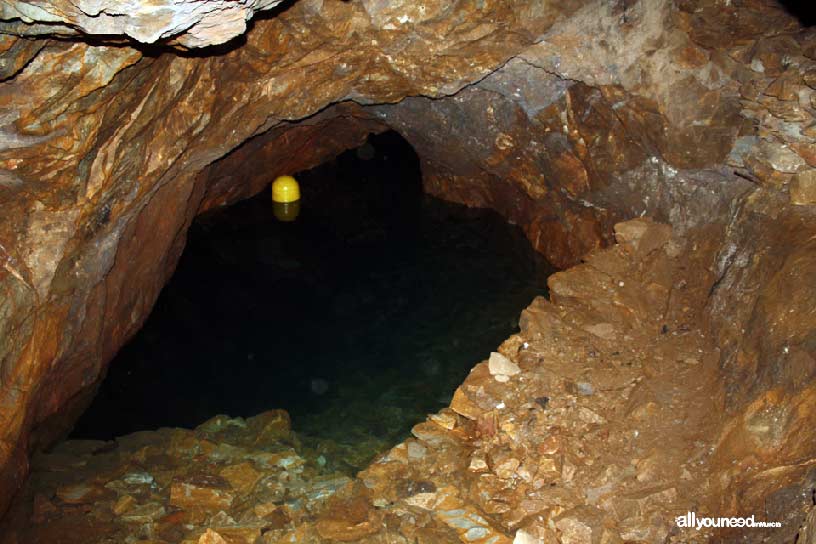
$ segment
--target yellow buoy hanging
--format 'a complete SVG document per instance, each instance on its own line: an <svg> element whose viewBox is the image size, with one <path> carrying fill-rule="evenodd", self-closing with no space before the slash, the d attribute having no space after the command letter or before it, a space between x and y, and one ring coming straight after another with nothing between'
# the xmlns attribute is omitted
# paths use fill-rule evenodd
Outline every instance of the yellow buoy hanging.
<svg viewBox="0 0 816 544"><path fill-rule="evenodd" d="M300 199L300 191L298 182L292 176L284 175L276 178L272 184L272 198L273 202L284 203L294 202Z"/></svg>
<svg viewBox="0 0 816 544"><path fill-rule="evenodd" d="M293 221L297 218L300 210L300 191L298 182L291 176L284 175L276 178L273 182L271 187L273 204L273 213L278 220L286 222Z"/></svg>

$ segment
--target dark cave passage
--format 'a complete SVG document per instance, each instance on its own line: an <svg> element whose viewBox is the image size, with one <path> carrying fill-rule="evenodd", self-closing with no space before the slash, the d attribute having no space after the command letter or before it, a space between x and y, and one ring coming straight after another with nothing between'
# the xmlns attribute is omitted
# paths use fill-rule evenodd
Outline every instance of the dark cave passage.
<svg viewBox="0 0 816 544"><path fill-rule="evenodd" d="M294 223L281 223L274 217L268 189L254 198L200 216L190 229L187 246L173 278L164 289L146 325L111 364L95 400L77 424L71 438L108 439L132 432L167 426L193 427L218 414L246 417L278 407L291 413L294 431L306 441L354 447L361 467L373 454L401 440L426 414L441 409L475 363L485 358L516 328L520 312L535 296L545 294L549 265L533 251L520 229L508 224L496 212L448 203L422 194L419 161L409 144L393 131L370 138L368 143L310 171L297 174L303 196L300 216Z"/></svg>

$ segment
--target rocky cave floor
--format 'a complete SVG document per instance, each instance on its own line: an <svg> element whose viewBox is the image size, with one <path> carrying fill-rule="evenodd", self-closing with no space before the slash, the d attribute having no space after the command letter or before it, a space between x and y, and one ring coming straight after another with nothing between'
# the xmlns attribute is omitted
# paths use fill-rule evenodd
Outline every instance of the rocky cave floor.
<svg viewBox="0 0 816 544"><path fill-rule="evenodd" d="M711 477L724 461L711 456L721 421L723 392L718 381L718 351L700 330L693 260L707 248L686 252L667 226L639 218L616 226L618 245L591 253L583 264L550 277L550 300L539 297L521 315L521 333L508 338L488 360L477 365L453 396L452 404L413 428L412 437L382 455L354 478L326 470L324 454L302 446L284 411L272 411L247 419L218 416L193 430L173 429L134 433L111 442L72 440L33 460L31 478L4 523L0 536L2 543L75 543L112 542L229 544L339 541L369 543L526 543L707 542L713 533L677 528L674 518L689 511L714 516L718 485ZM803 516L801 511L774 511L771 504L756 519L788 523ZM777 529L753 530L753 540L780 534ZM738 538L738 534L719 533L718 538Z"/></svg>

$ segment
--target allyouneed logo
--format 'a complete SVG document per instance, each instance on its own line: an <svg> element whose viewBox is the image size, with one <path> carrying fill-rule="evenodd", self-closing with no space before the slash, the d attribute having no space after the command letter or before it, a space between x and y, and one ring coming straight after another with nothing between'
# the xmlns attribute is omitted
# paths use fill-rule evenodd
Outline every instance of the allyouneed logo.
<svg viewBox="0 0 816 544"><path fill-rule="evenodd" d="M756 521L754 515L746 517L699 517L693 512L687 512L686 514L675 518L677 526L683 528L694 528L698 530L705 528L777 528L781 527L781 522L775 521Z"/></svg>

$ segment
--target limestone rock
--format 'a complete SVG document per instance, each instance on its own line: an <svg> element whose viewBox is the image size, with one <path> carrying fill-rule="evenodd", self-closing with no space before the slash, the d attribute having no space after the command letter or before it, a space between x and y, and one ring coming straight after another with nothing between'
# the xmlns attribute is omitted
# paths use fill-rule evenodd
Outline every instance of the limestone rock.
<svg viewBox="0 0 816 544"><path fill-rule="evenodd" d="M520 367L498 352L492 352L489 359L488 366L490 374L494 376L497 381L507 381L508 377L518 375L521 371Z"/></svg>
<svg viewBox="0 0 816 544"><path fill-rule="evenodd" d="M776 142L762 142L760 147L762 155L759 157L766 162L775 170L785 173L795 173L805 167L805 161L788 146L782 143Z"/></svg>

